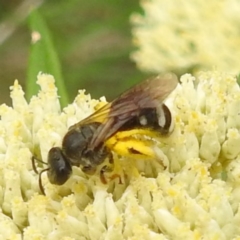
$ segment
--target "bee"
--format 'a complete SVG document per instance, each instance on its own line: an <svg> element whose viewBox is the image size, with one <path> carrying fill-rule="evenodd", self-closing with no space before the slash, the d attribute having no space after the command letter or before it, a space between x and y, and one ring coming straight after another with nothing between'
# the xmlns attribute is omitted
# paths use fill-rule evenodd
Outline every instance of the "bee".
<svg viewBox="0 0 240 240"><path fill-rule="evenodd" d="M151 129L165 135L169 132L172 125L172 116L170 110L163 102L176 87L178 83L177 77L173 74L169 73L148 79L136 85L122 94L112 102L108 103L86 118L70 127L63 139L61 147L54 147L49 150L47 162L48 167L40 172L39 177L39 184L41 192L45 195L42 183L41 176L43 172L47 171L47 175L50 183L57 185L62 185L68 180L72 172L72 166L80 167L82 171L88 174L94 174L99 166L107 159L114 164L112 150L106 142L119 132L135 129ZM104 173L110 170L104 165L100 171L100 179L105 183ZM135 149L128 150L134 154Z"/></svg>

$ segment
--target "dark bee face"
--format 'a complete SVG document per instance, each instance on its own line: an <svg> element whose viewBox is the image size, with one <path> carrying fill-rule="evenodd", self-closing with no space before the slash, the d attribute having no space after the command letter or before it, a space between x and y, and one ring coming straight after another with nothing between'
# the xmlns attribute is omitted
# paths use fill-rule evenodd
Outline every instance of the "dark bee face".
<svg viewBox="0 0 240 240"><path fill-rule="evenodd" d="M50 182L51 183L57 185L61 185L65 183L69 178L72 172L72 167L70 163L63 153L61 149L62 148L56 147L49 149L48 156L48 161L47 163L40 161L41 162L48 165L48 168L47 168L43 170L39 173L39 186L41 191L45 196L45 192L42 183L42 177L41 179L42 173L43 173L47 171L47 175ZM34 170L37 174L37 171L34 162L34 158L32 159L33 167Z"/></svg>
<svg viewBox="0 0 240 240"><path fill-rule="evenodd" d="M81 167L84 172L91 174L95 172L98 165L102 163L106 158L112 159L111 153L111 149L107 149L105 145L106 141L119 131L129 130L135 128L150 128L164 134L168 133L172 122L171 113L167 106L162 103L165 98L171 93L178 83L176 76L172 74L166 74L166 75L146 80L127 91L121 95L112 102L105 105L97 111L85 119L70 127L63 139L62 148L51 148L48 155L48 168L42 171L47 171L49 181L53 184L59 185L64 184L72 173L72 165ZM43 193L43 188L40 187Z"/></svg>
<svg viewBox="0 0 240 240"><path fill-rule="evenodd" d="M48 154L48 162L49 168L47 172L48 177L49 181L53 184L61 185L65 183L68 179L72 172L72 167L70 163L63 153L61 149L62 148L56 147L52 148L51 148Z"/></svg>

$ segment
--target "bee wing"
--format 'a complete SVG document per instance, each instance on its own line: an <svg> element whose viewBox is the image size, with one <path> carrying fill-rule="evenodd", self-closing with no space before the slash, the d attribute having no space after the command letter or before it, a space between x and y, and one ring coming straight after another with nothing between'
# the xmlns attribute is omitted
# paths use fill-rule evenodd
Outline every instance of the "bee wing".
<svg viewBox="0 0 240 240"><path fill-rule="evenodd" d="M112 103L110 102L108 103L107 103L92 114L87 117L74 125L69 128L69 130L73 128L79 127L83 125L89 124L95 122L103 123L106 122L106 121L109 116L109 111L110 113Z"/></svg>
<svg viewBox="0 0 240 240"><path fill-rule="evenodd" d="M99 119L103 120L94 135L89 145L89 148L92 149L96 148L97 146L117 132L121 126L133 117L139 115L141 109L146 108L153 108L158 107L171 92L177 87L178 81L176 75L170 73L158 76L154 78L151 78L138 84L121 95L110 103L105 105L93 114L86 119L87 123L93 122ZM86 123L83 119L84 124Z"/></svg>
<svg viewBox="0 0 240 240"><path fill-rule="evenodd" d="M111 105L111 110L108 117L113 117L118 116L119 119L121 119L121 115L132 112L134 117L139 113L135 111L145 108L150 108L159 106L172 91L176 88L178 81L176 75L168 73L169 74L162 75L152 78L146 80L138 84L132 88L125 92L113 101Z"/></svg>
<svg viewBox="0 0 240 240"><path fill-rule="evenodd" d="M94 135L89 145L89 149L93 149L110 137L115 133L129 120L133 117L139 115L141 109L148 108L153 108L158 107L171 92L176 88L178 81L176 75L170 73L162 75L152 78L146 80L136 85L128 90L122 94L112 102L108 103L86 118L72 126L68 129L78 128L84 125L92 123L97 122L101 123Z"/></svg>

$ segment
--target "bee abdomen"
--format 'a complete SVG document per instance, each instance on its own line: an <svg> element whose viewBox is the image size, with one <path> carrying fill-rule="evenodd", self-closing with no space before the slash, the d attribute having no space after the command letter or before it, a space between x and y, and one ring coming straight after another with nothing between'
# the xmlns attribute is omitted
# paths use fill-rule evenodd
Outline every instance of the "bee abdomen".
<svg viewBox="0 0 240 240"><path fill-rule="evenodd" d="M172 131L173 125L172 115L171 112L168 107L164 104L163 104L157 109L158 121L158 125L160 126L160 130L162 134L166 134Z"/></svg>
<svg viewBox="0 0 240 240"><path fill-rule="evenodd" d="M162 132L160 133L162 134L166 134L170 132L171 131L172 123L172 117L171 113L169 109L165 104L161 104L158 108L147 108L142 110L139 117L139 123L140 123L142 127L150 128L154 130Z"/></svg>
<svg viewBox="0 0 240 240"><path fill-rule="evenodd" d="M147 108L141 109L141 110L138 116L133 117L122 126L119 130L121 131L125 131L130 130L134 128L145 128L152 129L158 131L160 131L161 134L165 134L169 133L172 129L173 125L172 117L171 113L169 109L165 104L161 104L158 108Z"/></svg>

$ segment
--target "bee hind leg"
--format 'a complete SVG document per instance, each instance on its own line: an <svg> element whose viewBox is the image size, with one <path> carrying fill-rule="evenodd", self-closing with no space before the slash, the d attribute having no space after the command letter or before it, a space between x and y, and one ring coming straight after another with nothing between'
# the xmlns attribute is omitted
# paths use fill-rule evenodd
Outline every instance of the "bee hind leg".
<svg viewBox="0 0 240 240"><path fill-rule="evenodd" d="M105 167L104 165L100 171L100 179L103 184L107 184L108 182L105 175L106 172L111 172L114 170L109 166L105 165ZM119 184L123 184L122 179L120 174L114 173L114 174L108 177L110 181L112 181L118 178L119 180Z"/></svg>
<svg viewBox="0 0 240 240"><path fill-rule="evenodd" d="M103 184L107 184L108 182L105 176L105 173L108 172L112 172L113 170L110 166L106 165L102 167L100 171L100 179Z"/></svg>
<svg viewBox="0 0 240 240"><path fill-rule="evenodd" d="M123 182L120 174L113 174L110 178L111 181L117 178L119 179L119 184L123 184Z"/></svg>

